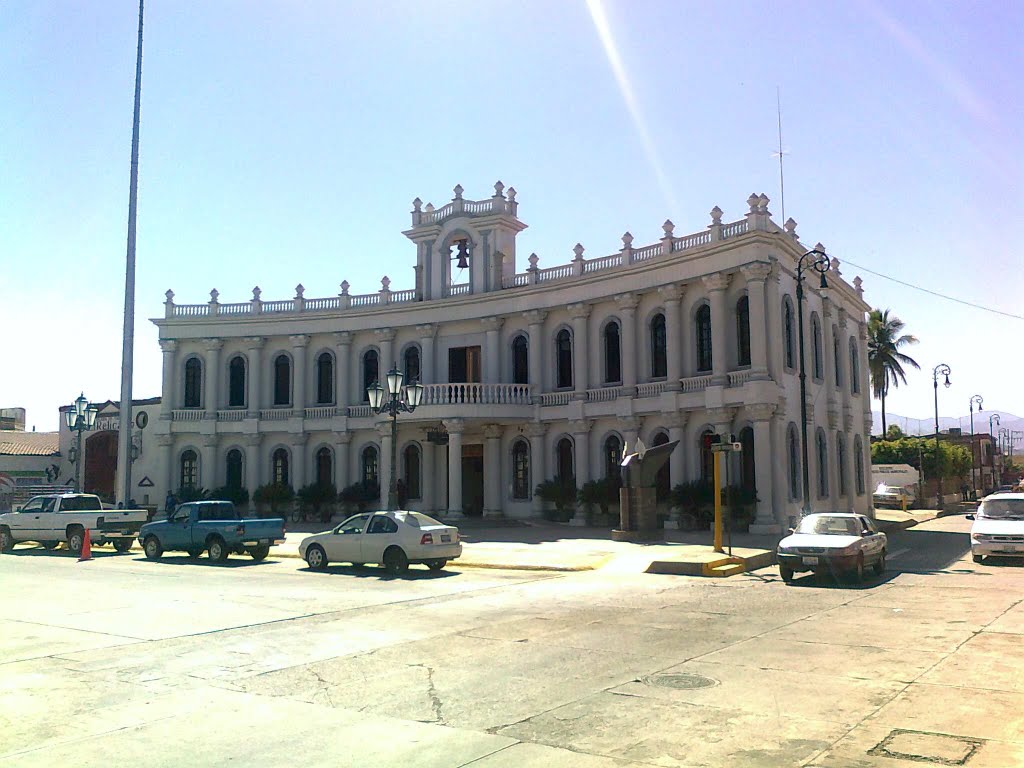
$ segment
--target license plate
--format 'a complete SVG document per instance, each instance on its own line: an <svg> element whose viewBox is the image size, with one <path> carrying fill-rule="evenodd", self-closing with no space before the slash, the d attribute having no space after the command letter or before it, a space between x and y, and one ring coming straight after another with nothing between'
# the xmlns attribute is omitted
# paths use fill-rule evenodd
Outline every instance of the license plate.
<svg viewBox="0 0 1024 768"><path fill-rule="evenodd" d="M1011 554L1016 553L1021 551L1021 548L1016 546L1005 546L999 551L1002 553Z"/></svg>
<svg viewBox="0 0 1024 768"><path fill-rule="evenodd" d="M802 563L805 565L817 565L819 561L819 557L810 557L804 556L806 557L802 557Z"/></svg>
<svg viewBox="0 0 1024 768"><path fill-rule="evenodd" d="M451 536L448 534L442 534L441 537L441 542L444 543L450 543L451 541Z"/></svg>

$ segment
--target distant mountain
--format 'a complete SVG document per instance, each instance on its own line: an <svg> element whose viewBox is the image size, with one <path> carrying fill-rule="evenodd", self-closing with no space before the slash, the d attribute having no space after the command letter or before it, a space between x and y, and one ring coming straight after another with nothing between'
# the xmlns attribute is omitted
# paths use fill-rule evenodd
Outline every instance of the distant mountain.
<svg viewBox="0 0 1024 768"><path fill-rule="evenodd" d="M974 433L989 433L989 417L996 412L1000 415L999 425L993 424L996 434L1002 428L1024 433L1024 418L1002 411L987 409L980 414L974 413ZM934 434L934 416L921 419L914 418L886 412L886 426L897 425L908 435ZM970 414L959 417L939 417L940 430L959 427L966 433L970 434ZM872 433L878 435L882 431L880 411L872 411L873 422ZM1024 455L1024 436L1017 442L1015 452L1019 451Z"/></svg>

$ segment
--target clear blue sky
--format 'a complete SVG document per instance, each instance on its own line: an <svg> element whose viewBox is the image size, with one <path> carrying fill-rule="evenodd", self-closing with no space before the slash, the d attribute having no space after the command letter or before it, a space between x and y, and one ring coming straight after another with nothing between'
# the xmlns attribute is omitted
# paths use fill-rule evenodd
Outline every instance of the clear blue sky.
<svg viewBox="0 0 1024 768"><path fill-rule="evenodd" d="M151 0L146 9L138 234L135 397L159 395L161 358L154 325L169 287L183 303L206 301L215 286L225 302L247 300L258 283L265 299L290 298L301 281L308 297L335 295L344 278L356 293L375 291L386 273L396 289L412 287L414 249L402 235L414 196L442 206L461 182L469 199L489 196L496 179L517 188L527 230L518 238L521 258L536 250L544 267L567 261L578 240L592 257L616 251L627 228L641 245L657 240L665 217L675 221L677 234L702 230L714 204L739 219L751 192L766 192L779 221L775 86L781 86L786 158L786 214L796 219L805 244L822 241L837 258L1007 312L1024 315L1022 90L1024 5L1016 3L849 2L726 3L605 0L594 13L583 0L510 3L240 0L194 4ZM118 399L137 5L131 0L77 2L9 1L0 6L0 256L1 406L27 406L29 428L56 429L58 408L83 390L92 400ZM952 365L954 386L940 395L944 415L965 415L970 395L981 394L987 407L1024 414L1024 324L914 292L844 264L844 277L863 274L868 302L895 311L922 340L912 353L925 369L889 397L889 411L924 418L932 412L931 369L938 361ZM616 77L607 43L617 51L622 77Z"/></svg>

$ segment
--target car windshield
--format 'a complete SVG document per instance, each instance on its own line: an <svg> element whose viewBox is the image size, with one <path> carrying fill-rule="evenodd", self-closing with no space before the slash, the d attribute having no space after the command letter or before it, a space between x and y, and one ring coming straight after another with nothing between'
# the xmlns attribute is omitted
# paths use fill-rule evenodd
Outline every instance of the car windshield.
<svg viewBox="0 0 1024 768"><path fill-rule="evenodd" d="M1024 498L996 498L983 501L978 511L978 517L993 519L1024 520Z"/></svg>
<svg viewBox="0 0 1024 768"><path fill-rule="evenodd" d="M858 535L858 524L854 518L828 515L818 515L804 518L797 529L797 533L809 534L853 536Z"/></svg>

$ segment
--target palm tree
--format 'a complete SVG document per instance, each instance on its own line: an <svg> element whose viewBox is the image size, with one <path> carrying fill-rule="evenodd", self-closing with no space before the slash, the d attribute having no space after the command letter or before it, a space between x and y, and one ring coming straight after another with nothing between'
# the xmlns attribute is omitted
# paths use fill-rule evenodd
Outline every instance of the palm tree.
<svg viewBox="0 0 1024 768"><path fill-rule="evenodd" d="M918 339L913 335L901 333L905 326L904 322L894 315L890 317L889 310L874 309L870 312L868 320L868 359L873 395L881 401L882 435L886 434L885 400L890 386L898 387L901 382L906 384L906 376L902 365L908 365L920 370L919 364L912 358L898 350L905 345L918 343Z"/></svg>

